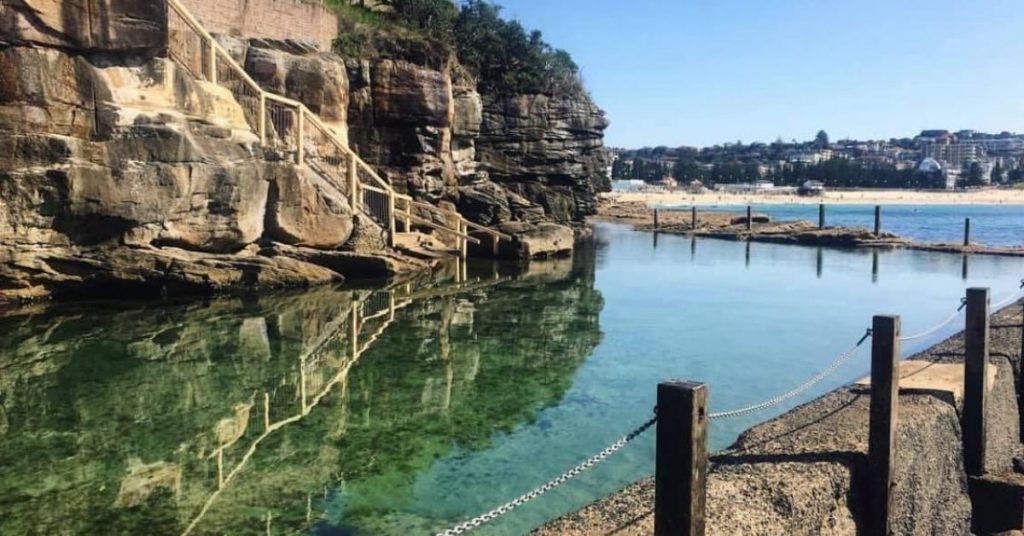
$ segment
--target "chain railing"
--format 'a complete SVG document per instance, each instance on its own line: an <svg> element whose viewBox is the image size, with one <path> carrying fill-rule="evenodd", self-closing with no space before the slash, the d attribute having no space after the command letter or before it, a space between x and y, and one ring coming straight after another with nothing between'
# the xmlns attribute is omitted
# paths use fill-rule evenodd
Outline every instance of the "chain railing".
<svg viewBox="0 0 1024 536"><path fill-rule="evenodd" d="M437 533L437 536L456 536L466 533L498 518L552 490L606 459L621 449L656 423L657 415L604 450L541 486L513 500L474 518L458 524L447 530ZM843 353L818 374L806 382L787 392L756 404L733 410L707 414L709 420L721 420L743 416L766 409L778 406L803 394L832 375L845 363L849 361L873 334L872 329L867 329L862 337L850 349ZM955 314L921 333L900 339L904 341L919 339L935 333L947 326L958 316L966 304L965 299ZM1020 299L1024 294L1024 280L1022 280L1020 288L1009 297L991 306L992 311L996 311Z"/></svg>
<svg viewBox="0 0 1024 536"><path fill-rule="evenodd" d="M656 423L657 419L656 415L643 424L595 455L582 462L559 476L521 496L486 513L437 534L437 536L457 536L477 528L539 497L570 480L603 461L623 448L646 431Z"/></svg>
<svg viewBox="0 0 1024 536"><path fill-rule="evenodd" d="M395 246L396 220L404 220L406 230L424 224L412 218L409 211L398 213L396 209L400 197L411 199L398 193L349 147L348 143L302 103L265 91L225 50L179 0L168 0L169 57L195 77L228 89L242 108L247 122L262 144L290 156L300 165L307 163L351 199L352 209L365 214L388 234L389 246ZM467 240L479 243L477 239L463 238L471 227L490 236L495 244L511 237L469 222L455 212L451 221L428 219L432 225L425 226L460 238L460 251L465 257Z"/></svg>

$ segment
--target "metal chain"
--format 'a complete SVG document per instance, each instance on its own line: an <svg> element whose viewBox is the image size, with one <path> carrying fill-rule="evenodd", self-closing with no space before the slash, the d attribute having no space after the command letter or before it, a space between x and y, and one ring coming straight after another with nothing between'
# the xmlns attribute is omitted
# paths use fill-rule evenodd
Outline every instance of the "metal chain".
<svg viewBox="0 0 1024 536"><path fill-rule="evenodd" d="M869 328L863 337L851 348L839 356L832 364L810 380L792 390L761 403L735 410L709 414L709 419L714 420L732 418L742 416L775 406L779 405L788 400L800 395L824 380L838 369L844 363L851 358L854 354L873 333Z"/></svg>
<svg viewBox="0 0 1024 536"><path fill-rule="evenodd" d="M535 499L568 481L601 462L620 450L655 424L657 420L655 416L630 433L599 453L545 484L513 500L477 517L459 524L445 531L437 533L437 536L457 536L475 529ZM792 390L761 403L734 410L709 414L708 419L717 420L738 417L779 405L805 392L826 379L854 355L864 342L872 336L872 330L868 329L863 337L851 348L842 354L824 370L814 377ZM966 300L962 300L961 306L955 313L938 325L918 334L902 338L901 341L910 341L928 336L943 328L957 318L966 304ZM1021 290L992 308L998 309L1020 298ZM1020 287L1024 290L1024 279Z"/></svg>
<svg viewBox="0 0 1024 536"><path fill-rule="evenodd" d="M937 325L922 332L914 335L900 338L900 341L905 342L911 341L923 338L933 334L944 328L960 316L961 311L966 307L967 303L966 297L961 299L961 304L955 312L948 318Z"/></svg>
<svg viewBox="0 0 1024 536"><path fill-rule="evenodd" d="M654 425L657 420L657 415L599 453L581 463L565 473L541 486L521 496L486 513L437 534L437 536L453 536L460 535L477 528L535 499L561 485L614 454Z"/></svg>

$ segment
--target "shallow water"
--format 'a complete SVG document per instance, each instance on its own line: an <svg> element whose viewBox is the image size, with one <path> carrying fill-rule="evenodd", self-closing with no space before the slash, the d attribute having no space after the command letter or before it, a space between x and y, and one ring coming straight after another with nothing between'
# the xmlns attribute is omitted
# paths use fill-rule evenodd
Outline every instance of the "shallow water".
<svg viewBox="0 0 1024 536"><path fill-rule="evenodd" d="M964 218L972 218L972 240L991 246L1024 246L1024 205L885 205L882 209L882 224L883 230L920 241L962 243L964 235ZM874 228L874 206L829 204L827 208L827 225ZM818 223L818 205L791 205L755 205L756 212L769 215L779 220L807 220ZM711 206L699 210L738 212L745 209L735 206Z"/></svg>
<svg viewBox="0 0 1024 536"><path fill-rule="evenodd" d="M598 228L598 242L570 260L531 264L528 270L488 263L470 266L469 282L425 281L384 291L319 290L254 298L154 304L109 303L57 306L0 320L0 534L216 533L417 534L433 532L516 497L601 449L650 416L657 381L679 377L709 382L714 411L755 403L804 382L860 338L874 313L901 313L907 334L918 332L949 316L968 285L992 286L996 301L1013 292L1024 273L1024 258L972 257L966 266L959 255L905 251L874 253L656 236L605 223ZM604 464L482 530L482 534L519 534L652 472L653 436L649 433ZM712 425L712 448L723 448L745 428L783 412L788 406ZM794 405L858 377L867 371L867 352L862 353ZM907 355L957 331L957 322L929 339L904 346Z"/></svg>

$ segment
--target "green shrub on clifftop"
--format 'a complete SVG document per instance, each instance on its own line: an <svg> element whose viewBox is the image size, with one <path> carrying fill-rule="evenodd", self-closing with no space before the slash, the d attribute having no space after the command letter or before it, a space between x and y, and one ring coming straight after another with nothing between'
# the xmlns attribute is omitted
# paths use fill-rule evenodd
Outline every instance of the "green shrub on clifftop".
<svg viewBox="0 0 1024 536"><path fill-rule="evenodd" d="M568 52L553 47L545 41L540 31L528 32L519 21L502 19L500 6L485 0L467 0L459 7L449 0L387 0L388 11L375 11L359 6L354 6L347 0L327 0L339 14L340 36L335 45L336 52L348 57L404 59L435 67L446 63L453 51L460 62L478 80L481 91L495 94L576 92L582 90L579 69Z"/></svg>

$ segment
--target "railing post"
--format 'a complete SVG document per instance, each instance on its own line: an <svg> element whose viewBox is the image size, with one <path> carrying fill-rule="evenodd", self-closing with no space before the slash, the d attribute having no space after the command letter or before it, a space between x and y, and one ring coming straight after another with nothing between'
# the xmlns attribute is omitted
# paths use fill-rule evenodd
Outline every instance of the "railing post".
<svg viewBox="0 0 1024 536"><path fill-rule="evenodd" d="M267 137L267 104L266 93L261 91L260 93L259 110L258 126L260 141L261 145L266 145Z"/></svg>
<svg viewBox="0 0 1024 536"><path fill-rule="evenodd" d="M707 413L708 390L705 384L682 381L671 381L658 384L657 397L657 417L655 497L655 512L654 531L656 536L703 536L705 532L706 479L708 466L707 443Z"/></svg>
<svg viewBox="0 0 1024 536"><path fill-rule="evenodd" d="M302 107L296 108L297 122L296 159L296 164L302 166L304 162L304 147L305 121L304 112Z"/></svg>
<svg viewBox="0 0 1024 536"><path fill-rule="evenodd" d="M875 237L880 236L881 232L881 206L877 204L875 208L874 223L874 233Z"/></svg>
<svg viewBox="0 0 1024 536"><path fill-rule="evenodd" d="M351 209L355 212L358 212L359 208L359 203L358 180L355 157L354 154L349 154L347 170L348 193L349 193Z"/></svg>
<svg viewBox="0 0 1024 536"><path fill-rule="evenodd" d="M826 225L826 208L824 203L819 205L819 229L824 229Z"/></svg>
<svg viewBox="0 0 1024 536"><path fill-rule="evenodd" d="M468 258L468 240L463 236L459 236L460 253L460 257L464 260ZM458 228L458 232L462 235L468 235L468 227L461 217L462 216L457 216Z"/></svg>
<svg viewBox="0 0 1024 536"><path fill-rule="evenodd" d="M965 218L964 237L964 243L963 241L964 248L970 246L971 222L971 218Z"/></svg>
<svg viewBox="0 0 1024 536"><path fill-rule="evenodd" d="M869 534L884 536L890 534L889 517L892 500L893 463L895 458L897 414L899 380L900 336L901 322L899 316L876 316L873 320L873 326L868 461Z"/></svg>
<svg viewBox="0 0 1024 536"><path fill-rule="evenodd" d="M388 215L389 227L388 231L389 237L389 246L393 249L396 245L396 231L397 227L396 224L395 207L396 207L394 191L389 190L388 195Z"/></svg>
<svg viewBox="0 0 1024 536"><path fill-rule="evenodd" d="M967 303L965 341L965 361L963 423L964 462L965 470L968 476L980 476L985 473L987 440L986 436L985 415L987 403L987 391L986 387L989 350L989 322L990 288L972 288L967 290Z"/></svg>
<svg viewBox="0 0 1024 536"><path fill-rule="evenodd" d="M215 41L212 37L207 42L207 44L209 51L208 65L206 66L207 72L207 79L211 84L218 84L217 75L217 63Z"/></svg>

